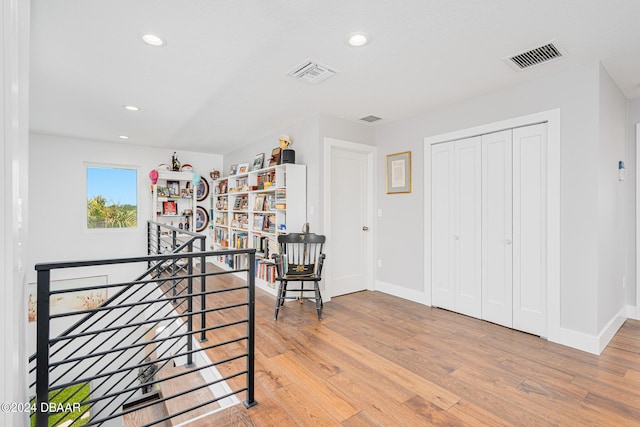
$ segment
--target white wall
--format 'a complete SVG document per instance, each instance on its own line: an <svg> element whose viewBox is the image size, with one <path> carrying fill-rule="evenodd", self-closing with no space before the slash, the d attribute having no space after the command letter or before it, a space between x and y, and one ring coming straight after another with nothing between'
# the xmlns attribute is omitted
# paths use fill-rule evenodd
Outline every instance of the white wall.
<svg viewBox="0 0 640 427"><path fill-rule="evenodd" d="M0 6L0 92L0 189L0 286L2 293L0 304L0 338L2 342L0 353L0 403L19 403L28 402L26 379L26 295L24 275L26 265L28 220L22 215L28 211L28 87L29 65L29 2L14 0L4 0ZM11 426L28 425L28 414L2 410L0 414L0 425Z"/></svg>
<svg viewBox="0 0 640 427"><path fill-rule="evenodd" d="M627 265L627 275L626 300L628 305L632 306L636 306L637 294L636 237L636 176L638 169L636 162L637 149L636 144L636 124L640 122L640 98L635 98L627 102L628 119L627 120L626 156L627 176L627 198L629 201L627 211L627 231L628 235L626 263ZM640 318L640 307L636 307L636 315Z"/></svg>
<svg viewBox="0 0 640 427"><path fill-rule="evenodd" d="M423 164L423 138L557 108L561 109L561 327L593 335L597 333L598 229L598 120L599 64L593 63L568 71L499 91L480 96L409 119L378 126L376 137L379 150L378 207L383 210L383 217L379 218L378 257L382 258L384 268L378 270L378 280L421 292L424 288L423 261L423 176L430 171ZM385 155L408 150L412 151L412 194L385 195Z"/></svg>
<svg viewBox="0 0 640 427"><path fill-rule="evenodd" d="M321 113L319 127L319 139L317 147L317 154L319 174L313 185L317 184L317 190L321 198L316 202L315 209L315 215L309 219L313 230L320 230L324 233L329 233L329 230L324 230L324 208L322 204L325 188L325 178L321 171L324 171L324 145L327 138L351 142L368 145L375 145L375 126L363 122L359 123L338 118ZM331 235L327 235L327 239L331 239Z"/></svg>
<svg viewBox="0 0 640 427"><path fill-rule="evenodd" d="M224 156L224 167L222 175L226 177L230 165L238 163L252 163L255 155L265 152L265 167L272 149L278 147L278 139L280 135L287 134L293 139L290 148L296 151L296 163L307 165L307 220L310 224L310 232L323 233L322 205L321 204L323 187L322 182L323 154L322 145L325 137L333 138L373 145L375 128L371 126L329 116L325 114L314 114L306 119L287 125ZM295 232L299 230L289 230Z"/></svg>
<svg viewBox="0 0 640 427"><path fill-rule="evenodd" d="M33 227L29 242L29 280L34 281L33 265L39 262L46 262L112 258L146 255L146 220L151 217L151 201L149 171L156 168L160 163L169 163L173 150L85 140L36 134L32 134L30 157L30 201L29 219ZM86 162L138 167L138 227L130 230L86 230ZM196 172L207 178L212 169L222 167L222 155L177 151L180 162L191 164ZM108 281L133 279L128 272L121 277L112 276L119 273L112 272ZM209 207L208 200L204 206Z"/></svg>
<svg viewBox="0 0 640 427"><path fill-rule="evenodd" d="M627 187L629 180L618 181L618 161L627 163L629 159L626 155L626 142L627 100L601 64L599 70L599 173L598 196L599 235L598 244L599 257L598 312L598 332L602 332L606 325L622 311L626 314L626 297L622 279L626 274L626 256L629 240L633 240L627 229L627 214L629 201Z"/></svg>

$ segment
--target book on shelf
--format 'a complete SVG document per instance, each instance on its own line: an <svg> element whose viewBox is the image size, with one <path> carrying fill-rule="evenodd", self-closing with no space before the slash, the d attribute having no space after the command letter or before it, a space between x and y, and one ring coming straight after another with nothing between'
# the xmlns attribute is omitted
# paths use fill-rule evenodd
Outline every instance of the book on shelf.
<svg viewBox="0 0 640 427"><path fill-rule="evenodd" d="M285 209L286 207L286 191L284 188L280 188L275 190L275 208L278 209Z"/></svg>
<svg viewBox="0 0 640 427"><path fill-rule="evenodd" d="M238 249L243 249L248 248L248 234L245 232L234 232L232 235L232 239L234 243L233 248Z"/></svg>
<svg viewBox="0 0 640 427"><path fill-rule="evenodd" d="M255 231L262 230L264 222L264 217L266 216L259 214L255 214L254 217L253 226L253 230Z"/></svg>

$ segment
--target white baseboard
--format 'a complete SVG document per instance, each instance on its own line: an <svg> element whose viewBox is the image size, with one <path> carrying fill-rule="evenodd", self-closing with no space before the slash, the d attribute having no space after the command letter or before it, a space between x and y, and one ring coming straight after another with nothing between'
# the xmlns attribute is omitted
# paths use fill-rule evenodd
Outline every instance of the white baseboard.
<svg viewBox="0 0 640 427"><path fill-rule="evenodd" d="M414 290L386 282L380 281L376 281L375 290L415 302L425 305L429 305L427 303L428 299L423 290Z"/></svg>
<svg viewBox="0 0 640 427"><path fill-rule="evenodd" d="M628 307L623 307L618 314L614 316L598 335L591 335L576 331L564 328L560 328L553 338L549 338L550 341L597 355L603 351L625 321L627 319Z"/></svg>
<svg viewBox="0 0 640 427"><path fill-rule="evenodd" d="M620 311L608 324L599 335L599 350L598 355L602 352L617 332L627 319L627 307L623 307Z"/></svg>
<svg viewBox="0 0 640 427"><path fill-rule="evenodd" d="M597 335L592 335L564 328L560 328L553 336L548 338L549 341L598 355L602 352L623 324L627 318L640 320L640 310L632 306L624 306L616 316L614 316L604 329ZM410 289L390 283L377 280L375 290L418 303L429 306L428 299L424 292Z"/></svg>

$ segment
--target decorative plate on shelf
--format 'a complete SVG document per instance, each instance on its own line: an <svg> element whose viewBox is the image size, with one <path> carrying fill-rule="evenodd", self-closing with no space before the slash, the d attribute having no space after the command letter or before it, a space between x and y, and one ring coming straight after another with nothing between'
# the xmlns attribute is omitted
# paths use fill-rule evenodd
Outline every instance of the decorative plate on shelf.
<svg viewBox="0 0 640 427"><path fill-rule="evenodd" d="M209 216L205 208L201 207L202 206L197 206L195 214L195 231L200 232L206 229L208 225L209 221Z"/></svg>
<svg viewBox="0 0 640 427"><path fill-rule="evenodd" d="M201 178L197 186L197 190L196 195L198 201L202 201L205 200L209 193L209 185L206 179L202 177Z"/></svg>

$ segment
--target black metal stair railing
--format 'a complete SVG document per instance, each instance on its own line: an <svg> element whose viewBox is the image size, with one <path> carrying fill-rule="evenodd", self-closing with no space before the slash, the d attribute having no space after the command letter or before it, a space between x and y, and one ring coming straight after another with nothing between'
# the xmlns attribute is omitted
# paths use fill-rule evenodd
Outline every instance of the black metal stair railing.
<svg viewBox="0 0 640 427"><path fill-rule="evenodd" d="M158 235L158 230L174 242L168 249L144 257L44 264L37 264L37 352L29 360L35 363L35 418L37 426L58 425L68 420L88 422L84 425L98 425L133 412L175 399L192 404L175 409L145 425L151 425L190 413L197 409L246 392L245 406L250 407L258 403L254 400L255 250L204 251L204 236L154 224L148 224L149 235ZM60 290L51 288L51 272L57 270L111 265L124 266L146 262L147 270L132 282ZM105 303L96 308L57 314L50 314L50 300L68 292L93 290L107 288L116 292ZM206 271L206 257L227 254L245 253L250 259L247 268L229 271ZM147 399L148 392L171 382L184 382L185 375L199 374L201 378L194 386ZM218 286L222 275L239 272L247 273L247 283L241 286ZM221 306L207 305L206 300L222 293L240 293L242 300ZM59 335L50 338L53 323L67 317L79 315L83 317ZM188 396L216 387L225 391L199 401ZM235 389L226 386L228 381L242 377L246 379ZM207 314L225 314L215 323L207 324ZM215 339L213 345L207 342L207 334ZM194 271L195 261L199 261L199 271ZM219 374L211 378L210 371L215 371ZM223 367L224 376L215 369ZM184 371L174 371L181 364ZM216 355L213 361L209 358L210 353ZM184 239L179 243L177 233ZM170 373L160 375L165 369Z"/></svg>

